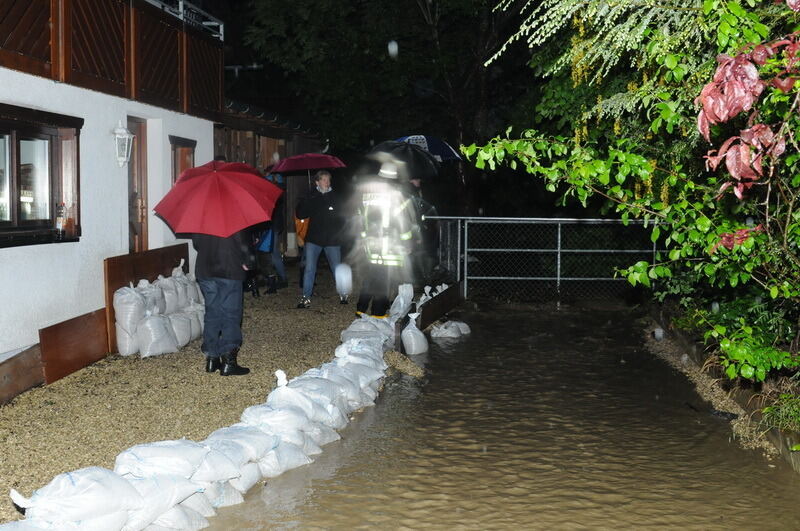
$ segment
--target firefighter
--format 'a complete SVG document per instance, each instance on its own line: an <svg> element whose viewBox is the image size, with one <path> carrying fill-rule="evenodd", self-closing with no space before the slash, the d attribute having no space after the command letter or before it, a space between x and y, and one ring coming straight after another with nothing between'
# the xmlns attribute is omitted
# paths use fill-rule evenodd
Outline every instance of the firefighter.
<svg viewBox="0 0 800 531"><path fill-rule="evenodd" d="M387 161L382 164L376 177L361 185L361 202L359 214L362 225L360 236L366 259L360 295L356 305L357 314L365 313L380 318L386 317L390 304L390 297L398 284L409 281L410 277L410 266L408 258L415 246L419 244L419 224L414 202L400 181L402 170L401 164Z"/></svg>

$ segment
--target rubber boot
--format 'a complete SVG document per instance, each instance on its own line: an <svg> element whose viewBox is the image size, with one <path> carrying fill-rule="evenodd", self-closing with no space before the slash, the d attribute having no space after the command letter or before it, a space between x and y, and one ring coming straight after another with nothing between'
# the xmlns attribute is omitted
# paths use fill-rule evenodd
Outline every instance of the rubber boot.
<svg viewBox="0 0 800 531"><path fill-rule="evenodd" d="M266 294L272 294L277 293L277 278L274 274L267 277Z"/></svg>
<svg viewBox="0 0 800 531"><path fill-rule="evenodd" d="M206 361L205 368L206 372L211 373L219 371L222 365L220 357L213 357L207 356Z"/></svg>
<svg viewBox="0 0 800 531"><path fill-rule="evenodd" d="M250 369L245 367L239 366L237 362L238 348L237 348L222 356L222 365L219 373L223 376L238 375L245 375L249 373Z"/></svg>

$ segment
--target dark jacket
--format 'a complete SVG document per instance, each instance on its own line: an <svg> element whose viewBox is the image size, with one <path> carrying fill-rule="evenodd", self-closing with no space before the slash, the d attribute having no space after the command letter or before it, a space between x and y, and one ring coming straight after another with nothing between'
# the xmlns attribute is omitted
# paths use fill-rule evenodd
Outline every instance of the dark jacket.
<svg viewBox="0 0 800 531"><path fill-rule="evenodd" d="M245 281L246 272L241 265L245 265L250 269L255 269L255 258L250 243L250 237L249 228L225 238L203 234L193 234L192 239L194 247L198 253L194 275L198 278L210 278L214 277Z"/></svg>
<svg viewBox="0 0 800 531"><path fill-rule="evenodd" d="M320 193L315 187L310 194L299 202L296 209L296 216L300 219L310 218L308 231L304 240L320 246L337 246L342 244L343 237L344 217L343 206L335 192L331 191L325 194Z"/></svg>
<svg viewBox="0 0 800 531"><path fill-rule="evenodd" d="M285 199L286 195L285 193L280 196L275 205L271 218L271 228L276 234L280 234L284 233L286 228L285 211Z"/></svg>

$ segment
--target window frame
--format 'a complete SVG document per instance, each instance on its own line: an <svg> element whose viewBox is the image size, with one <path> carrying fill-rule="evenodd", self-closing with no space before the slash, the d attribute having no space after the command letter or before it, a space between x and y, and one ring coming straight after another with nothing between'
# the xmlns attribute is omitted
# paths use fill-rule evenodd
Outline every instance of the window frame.
<svg viewBox="0 0 800 531"><path fill-rule="evenodd" d="M0 221L0 248L17 246L78 241L80 237L80 176L79 143L80 133L84 119L0 103L0 132L9 137L8 148L8 178L10 221ZM26 138L48 140L48 215L47 219L22 220L20 214L21 162L20 141ZM60 233L56 230L56 217L59 206L66 198L73 200L67 208L69 222Z"/></svg>
<svg viewBox="0 0 800 531"><path fill-rule="evenodd" d="M195 155L197 142L198 141L172 135L168 135L171 147L172 184L175 184L180 174L178 167L179 163L179 155L181 149L191 149L192 168L196 162Z"/></svg>

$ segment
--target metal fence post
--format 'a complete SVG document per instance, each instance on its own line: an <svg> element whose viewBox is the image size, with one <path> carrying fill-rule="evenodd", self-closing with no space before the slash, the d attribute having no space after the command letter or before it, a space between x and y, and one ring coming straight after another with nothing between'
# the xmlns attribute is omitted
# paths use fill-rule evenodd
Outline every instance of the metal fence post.
<svg viewBox="0 0 800 531"><path fill-rule="evenodd" d="M468 230L469 220L465 220L464 227L464 264L463 287L463 296L466 300L468 296L468 259L469 249Z"/></svg>
<svg viewBox="0 0 800 531"><path fill-rule="evenodd" d="M560 299L561 275L561 230L562 224L559 222L557 226L557 281L556 279L557 287L557 293Z"/></svg>

